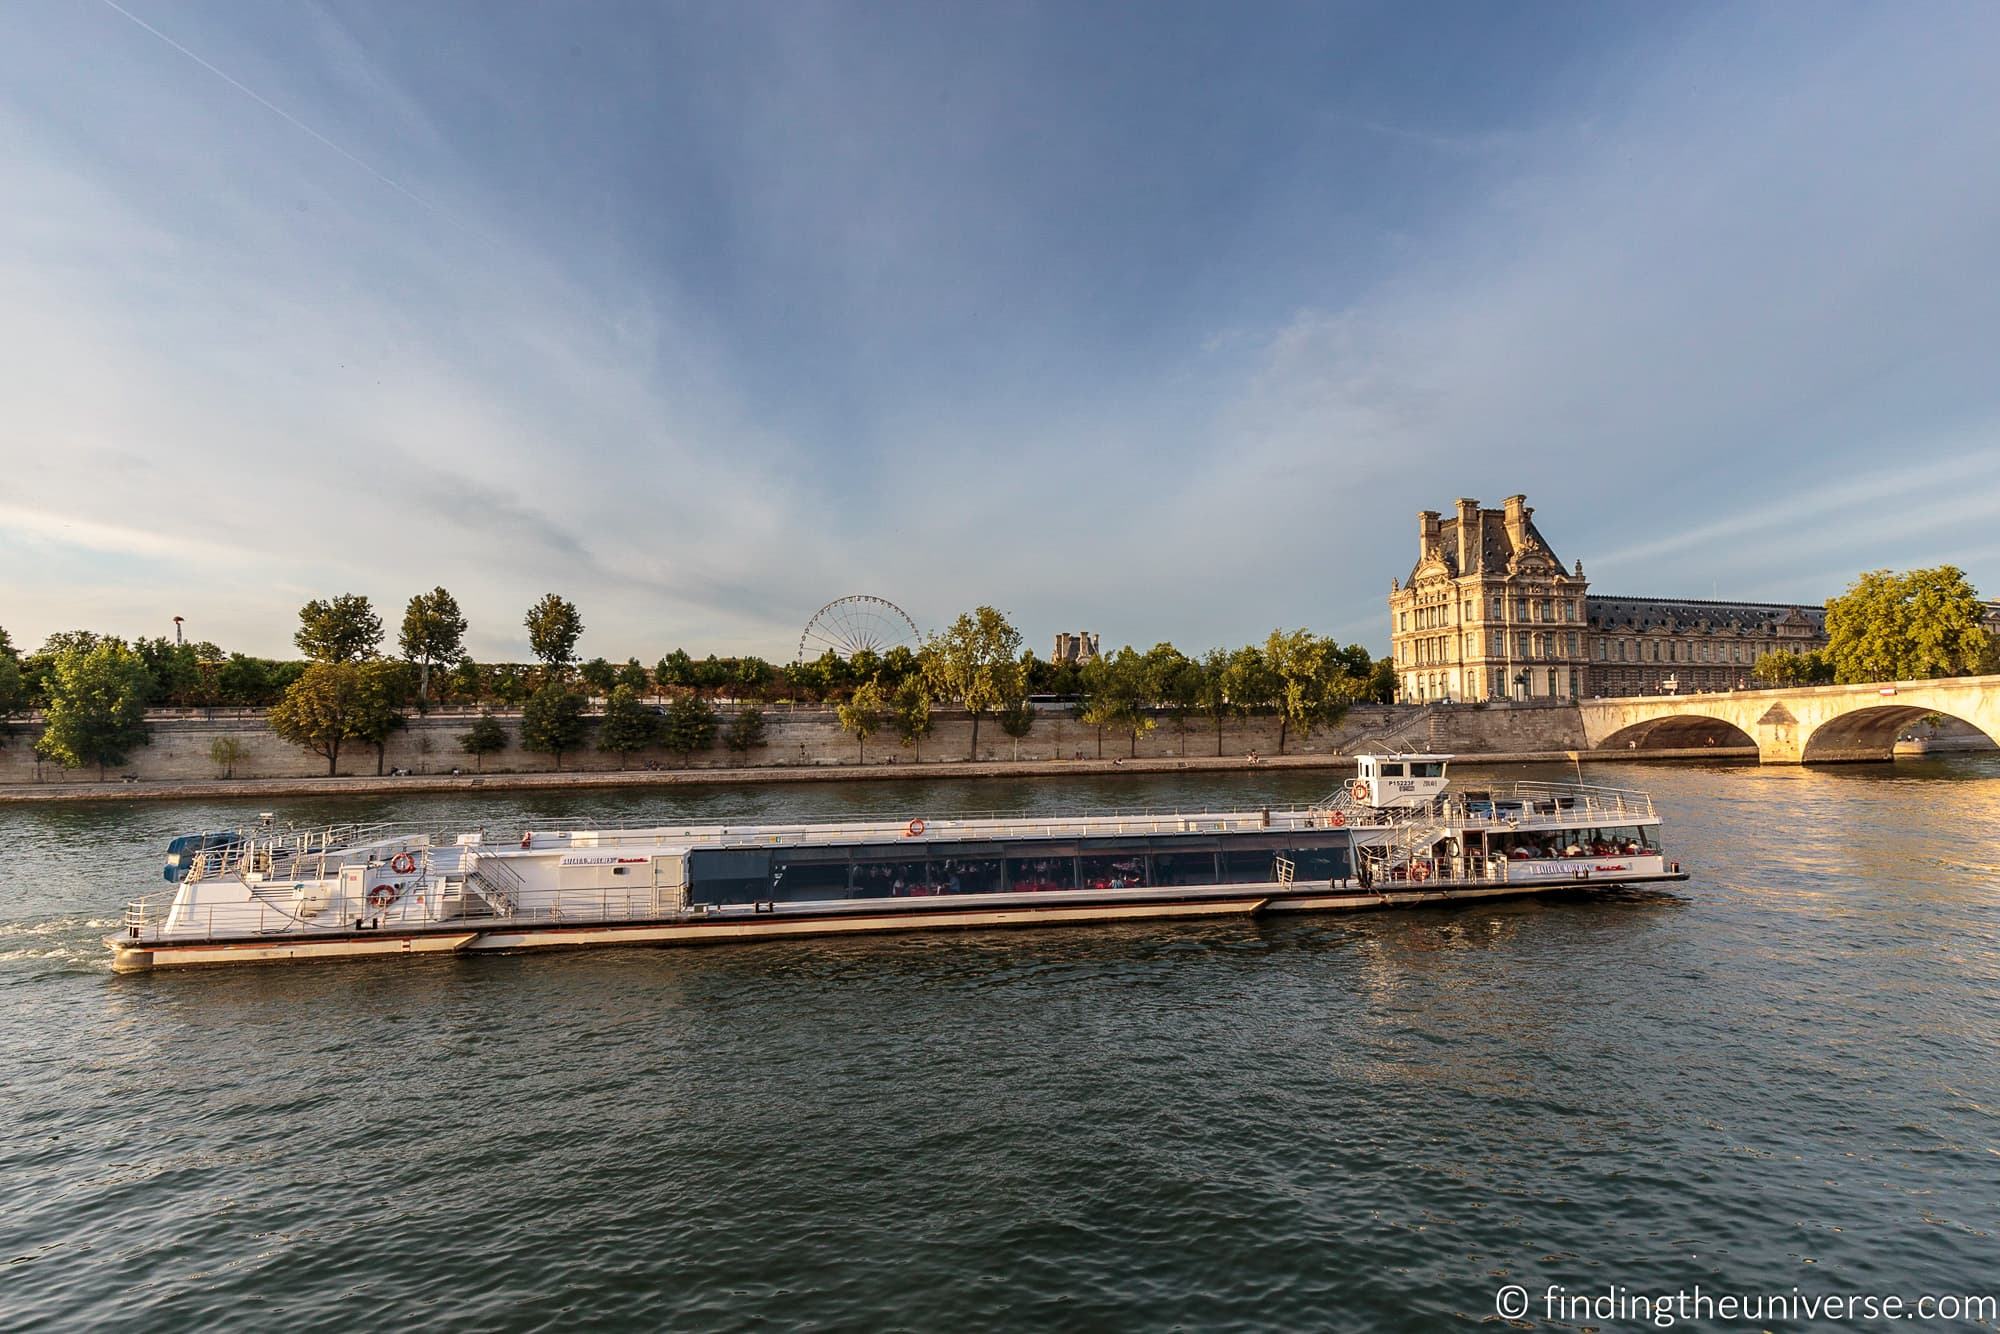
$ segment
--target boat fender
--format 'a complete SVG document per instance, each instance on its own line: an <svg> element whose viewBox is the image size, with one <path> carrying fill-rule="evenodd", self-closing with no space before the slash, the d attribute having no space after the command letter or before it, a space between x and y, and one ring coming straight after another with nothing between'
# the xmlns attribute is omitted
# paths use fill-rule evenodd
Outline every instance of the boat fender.
<svg viewBox="0 0 2000 1334"><path fill-rule="evenodd" d="M906 837L918 837L924 834L927 827L925 822L921 817L910 820L906 828Z"/></svg>
<svg viewBox="0 0 2000 1334"><path fill-rule="evenodd" d="M375 885L368 893L367 900L370 907L379 910L386 908L399 897L400 891L398 887L387 883Z"/></svg>
<svg viewBox="0 0 2000 1334"><path fill-rule="evenodd" d="M531 850L532 836L531 832L524 831L520 840L520 847L524 850Z"/></svg>
<svg viewBox="0 0 2000 1334"><path fill-rule="evenodd" d="M398 874L410 874L415 868L416 862L411 854L404 852L396 855L391 861L391 869Z"/></svg>

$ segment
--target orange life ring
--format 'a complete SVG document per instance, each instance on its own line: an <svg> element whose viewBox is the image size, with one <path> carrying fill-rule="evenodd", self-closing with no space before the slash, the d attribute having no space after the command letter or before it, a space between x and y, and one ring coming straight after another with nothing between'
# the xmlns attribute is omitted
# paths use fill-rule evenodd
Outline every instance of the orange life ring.
<svg viewBox="0 0 2000 1334"><path fill-rule="evenodd" d="M1338 828L1344 826L1346 822L1344 814L1338 811L1334 811L1330 816L1328 822L1330 827Z"/></svg>
<svg viewBox="0 0 2000 1334"><path fill-rule="evenodd" d="M386 883L375 885L368 893L367 900L370 907L379 910L392 905L400 895L399 887Z"/></svg>
<svg viewBox="0 0 2000 1334"><path fill-rule="evenodd" d="M1413 863L1409 869L1409 878L1413 881L1420 882L1427 879L1430 873L1428 866L1421 863Z"/></svg>
<svg viewBox="0 0 2000 1334"><path fill-rule="evenodd" d="M910 820L906 828L906 837L919 837L924 833L927 827L926 823L921 817Z"/></svg>
<svg viewBox="0 0 2000 1334"><path fill-rule="evenodd" d="M1350 780L1348 787L1350 797L1355 800L1366 800L1369 794L1369 785L1365 779L1357 778Z"/></svg>
<svg viewBox="0 0 2000 1334"><path fill-rule="evenodd" d="M391 869L398 874L408 874L415 870L416 864L414 857L406 851L396 855L390 862Z"/></svg>

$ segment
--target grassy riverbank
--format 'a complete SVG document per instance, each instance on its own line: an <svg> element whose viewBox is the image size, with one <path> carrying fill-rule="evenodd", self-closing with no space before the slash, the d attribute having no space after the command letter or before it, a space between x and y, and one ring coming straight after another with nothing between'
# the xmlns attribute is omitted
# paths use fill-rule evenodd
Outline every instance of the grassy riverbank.
<svg viewBox="0 0 2000 1334"><path fill-rule="evenodd" d="M0 804L29 802L163 800L488 791L558 790L668 786L1039 777L1241 771L1259 769L1350 770L1353 757L1330 755L1240 756L1211 757L957 762L748 767L744 768L280 778L229 780L152 780L22 785L0 788ZM1688 760L1755 760L1757 751L1749 747L1706 747L1697 749L1574 753L1581 761ZM1461 755L1462 762L1487 764L1569 761L1572 751L1532 751Z"/></svg>

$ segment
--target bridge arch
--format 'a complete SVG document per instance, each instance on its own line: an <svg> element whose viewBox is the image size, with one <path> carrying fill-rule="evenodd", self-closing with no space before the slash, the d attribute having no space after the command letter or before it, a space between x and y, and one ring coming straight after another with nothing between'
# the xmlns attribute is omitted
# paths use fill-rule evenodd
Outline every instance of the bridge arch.
<svg viewBox="0 0 2000 1334"><path fill-rule="evenodd" d="M1689 712L1671 714L1630 724L1607 735L1594 748L1600 750L1657 749L1696 749L1758 746L1756 739L1738 725L1718 716Z"/></svg>
<svg viewBox="0 0 2000 1334"><path fill-rule="evenodd" d="M2000 739L1971 720L1920 704L1886 703L1848 710L1824 721L1807 736L1801 751L1802 763L1893 759L1895 742L1924 719L1934 714L1961 724L2000 744Z"/></svg>

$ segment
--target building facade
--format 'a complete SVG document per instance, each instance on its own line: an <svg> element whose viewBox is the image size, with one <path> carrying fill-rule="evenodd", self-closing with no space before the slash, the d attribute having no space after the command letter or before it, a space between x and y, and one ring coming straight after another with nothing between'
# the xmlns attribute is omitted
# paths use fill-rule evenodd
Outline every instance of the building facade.
<svg viewBox="0 0 2000 1334"><path fill-rule="evenodd" d="M1393 653L1402 700L1558 699L1748 687L1750 668L1759 654L1779 647L1801 652L1825 645L1824 610L1817 607L1675 599L1591 596L1580 560L1566 569L1538 528L1524 496L1515 495L1494 510L1461 498L1448 519L1431 510L1419 513L1418 559L1406 580L1393 581L1389 597Z"/></svg>
<svg viewBox="0 0 2000 1334"><path fill-rule="evenodd" d="M1090 661L1100 656L1099 635L1093 632L1083 631L1077 633L1059 632L1055 635L1053 652L1050 661L1057 664L1068 663L1079 664Z"/></svg>

